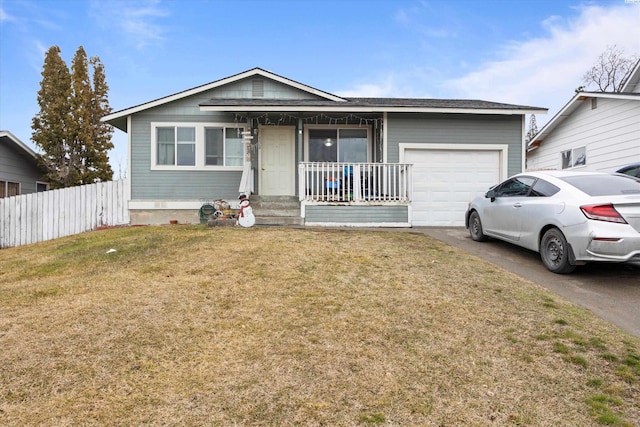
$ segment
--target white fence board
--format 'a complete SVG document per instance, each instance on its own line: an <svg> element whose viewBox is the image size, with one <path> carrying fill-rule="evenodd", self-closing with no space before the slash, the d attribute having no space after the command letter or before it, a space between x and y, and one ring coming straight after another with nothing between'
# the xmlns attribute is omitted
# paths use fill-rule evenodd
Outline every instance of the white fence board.
<svg viewBox="0 0 640 427"><path fill-rule="evenodd" d="M119 180L17 196L0 199L0 248L13 247L48 240L92 230L105 226L127 225L130 221L128 206L129 194L127 180Z"/></svg>

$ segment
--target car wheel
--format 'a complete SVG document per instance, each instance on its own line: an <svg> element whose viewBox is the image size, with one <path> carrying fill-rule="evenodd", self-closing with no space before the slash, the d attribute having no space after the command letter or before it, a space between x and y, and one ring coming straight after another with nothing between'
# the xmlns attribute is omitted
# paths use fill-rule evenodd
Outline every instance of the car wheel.
<svg viewBox="0 0 640 427"><path fill-rule="evenodd" d="M470 236L472 240L480 242L482 241L486 241L488 238L483 232L482 224L479 215L475 210L469 215L469 230Z"/></svg>
<svg viewBox="0 0 640 427"><path fill-rule="evenodd" d="M570 249L565 237L560 230L553 228L544 233L542 238L540 248L540 253L542 261L546 268L552 272L560 274L564 274L569 273L575 270L576 266L570 263Z"/></svg>

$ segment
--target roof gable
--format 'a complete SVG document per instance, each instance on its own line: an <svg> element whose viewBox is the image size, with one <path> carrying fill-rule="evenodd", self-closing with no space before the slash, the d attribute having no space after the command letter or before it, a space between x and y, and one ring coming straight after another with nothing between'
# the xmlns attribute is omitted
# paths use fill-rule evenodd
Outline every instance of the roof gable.
<svg viewBox="0 0 640 427"><path fill-rule="evenodd" d="M544 140L565 120L573 114L573 112L581 106L583 101L595 98L618 99L625 100L640 101L640 93L625 93L603 92L577 92L567 104L540 130L529 143L528 149L533 149L541 145Z"/></svg>
<svg viewBox="0 0 640 427"><path fill-rule="evenodd" d="M324 99L335 102L344 102L343 98L295 81L257 67L252 69L221 79L199 86L164 97L132 107L112 113L102 118L102 121L111 121L124 118L129 115L152 108L207 91L237 82L241 80L253 77L261 77L269 79L315 96Z"/></svg>
<svg viewBox="0 0 640 427"><path fill-rule="evenodd" d="M640 60L638 60L633 68L630 72L621 88L621 92L578 92L573 97L535 136L529 143L529 148L533 149L541 144L543 140L547 138L549 134L567 118L581 105L581 101L594 98L627 99L640 101Z"/></svg>
<svg viewBox="0 0 640 427"><path fill-rule="evenodd" d="M627 92L640 93L640 58L636 63L635 67L633 69L630 73L623 85L620 92Z"/></svg>
<svg viewBox="0 0 640 427"><path fill-rule="evenodd" d="M30 148L14 135L10 132L5 130L0 130L0 142L4 144L5 143L13 146L19 151L23 154L26 154L29 158L37 159L37 154Z"/></svg>

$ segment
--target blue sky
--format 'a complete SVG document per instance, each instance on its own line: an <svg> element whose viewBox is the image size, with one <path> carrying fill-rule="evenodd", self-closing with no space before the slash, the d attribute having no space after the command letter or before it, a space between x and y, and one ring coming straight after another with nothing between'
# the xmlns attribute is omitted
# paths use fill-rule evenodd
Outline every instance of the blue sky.
<svg viewBox="0 0 640 427"><path fill-rule="evenodd" d="M38 111L36 98L40 85L44 55L49 46L58 45L68 66L78 46L82 45L89 56L98 56L105 66L110 105L116 111L223 78L257 66L319 89L345 96L418 97L479 99L549 108L549 115L536 117L540 128L572 97L584 74L608 46L617 45L627 56L640 55L640 0L289 0L0 0L0 129L10 131L31 147L31 120ZM118 130L113 134L116 147L109 155L116 174L126 169L126 135Z"/></svg>

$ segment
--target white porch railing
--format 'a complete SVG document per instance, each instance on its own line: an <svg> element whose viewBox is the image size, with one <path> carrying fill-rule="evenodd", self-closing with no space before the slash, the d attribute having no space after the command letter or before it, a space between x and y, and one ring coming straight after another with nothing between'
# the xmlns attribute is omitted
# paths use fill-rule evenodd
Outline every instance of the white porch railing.
<svg viewBox="0 0 640 427"><path fill-rule="evenodd" d="M368 163L304 162L299 164L299 200L314 202L347 202L351 203L366 202L409 202L412 194L411 164L389 163Z"/></svg>

